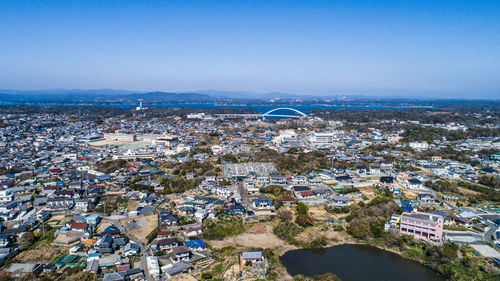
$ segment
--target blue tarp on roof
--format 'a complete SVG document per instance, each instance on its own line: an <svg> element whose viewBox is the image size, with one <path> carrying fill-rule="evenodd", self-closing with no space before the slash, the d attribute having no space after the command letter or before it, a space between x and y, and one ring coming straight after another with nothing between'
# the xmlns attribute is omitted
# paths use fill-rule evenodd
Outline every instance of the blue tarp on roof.
<svg viewBox="0 0 500 281"><path fill-rule="evenodd" d="M107 227L104 231L104 232L111 231L115 231L119 229L115 226L113 225L111 225Z"/></svg>
<svg viewBox="0 0 500 281"><path fill-rule="evenodd" d="M183 244L186 246L192 248L202 248L207 247L207 245L203 240L199 239L197 239L193 240L187 241Z"/></svg>
<svg viewBox="0 0 500 281"><path fill-rule="evenodd" d="M414 209L412 207L408 205L409 206L402 206L402 209L405 211L410 212Z"/></svg>

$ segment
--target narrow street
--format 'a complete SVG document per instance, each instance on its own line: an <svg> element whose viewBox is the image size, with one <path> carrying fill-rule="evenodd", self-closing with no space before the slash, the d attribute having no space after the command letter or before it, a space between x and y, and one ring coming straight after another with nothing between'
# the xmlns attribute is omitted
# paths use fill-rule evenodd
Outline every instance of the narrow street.
<svg viewBox="0 0 500 281"><path fill-rule="evenodd" d="M140 268L143 269L146 280L150 281L154 281L154 280L149 273L146 258L152 254L149 250L149 248L140 241L129 235L128 234L117 219L110 219L111 215L107 217L103 217L103 220L107 220L109 221L120 230L120 232L124 234L129 240L135 243L140 246L141 251L140 262Z"/></svg>
<svg viewBox="0 0 500 281"><path fill-rule="evenodd" d="M488 226L489 224L490 229L484 234L484 238L486 242L490 244L494 244L494 239L492 237L495 233L497 229L497 226L494 224L490 222L487 222Z"/></svg>

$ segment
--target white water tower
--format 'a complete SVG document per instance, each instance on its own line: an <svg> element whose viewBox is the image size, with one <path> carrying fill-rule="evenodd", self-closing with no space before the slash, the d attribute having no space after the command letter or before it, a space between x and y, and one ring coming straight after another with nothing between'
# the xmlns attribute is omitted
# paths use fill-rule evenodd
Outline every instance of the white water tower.
<svg viewBox="0 0 500 281"><path fill-rule="evenodd" d="M136 108L137 111L139 111L143 109L143 99L139 99L138 102L139 100L139 106L137 107Z"/></svg>

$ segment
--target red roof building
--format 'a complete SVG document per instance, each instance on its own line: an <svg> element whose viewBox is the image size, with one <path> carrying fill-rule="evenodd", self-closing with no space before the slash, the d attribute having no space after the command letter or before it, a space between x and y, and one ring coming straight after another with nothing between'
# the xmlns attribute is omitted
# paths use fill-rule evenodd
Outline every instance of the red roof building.
<svg viewBox="0 0 500 281"><path fill-rule="evenodd" d="M88 224L86 223L76 222L74 222L69 226L73 229L78 230L86 230L88 228Z"/></svg>
<svg viewBox="0 0 500 281"><path fill-rule="evenodd" d="M303 197L310 197L314 196L314 195L313 191L309 191L311 190L307 191L303 191L298 193Z"/></svg>

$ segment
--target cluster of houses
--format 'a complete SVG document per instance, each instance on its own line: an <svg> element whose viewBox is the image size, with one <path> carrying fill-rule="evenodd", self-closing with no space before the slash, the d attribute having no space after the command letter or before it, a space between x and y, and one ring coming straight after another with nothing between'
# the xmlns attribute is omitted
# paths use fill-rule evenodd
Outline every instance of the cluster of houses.
<svg viewBox="0 0 500 281"><path fill-rule="evenodd" d="M499 149L499 138L472 138L455 143L444 140L428 143L423 141L403 143L403 130L383 131L371 126L362 131L342 129L343 123L338 121L324 121L317 117L288 120L269 121L258 119L238 120L213 118L204 114L191 114L187 119L175 116L145 120L127 120L115 117L105 118L102 123L83 121L71 114L33 114L2 114L0 132L0 265L19 254L24 235L34 232L52 235L51 247L69 247L69 252L57 260L56 265L13 263L6 270L16 276L37 272L48 272L71 266L82 266L106 280L135 280L149 275L156 279L167 278L202 268L202 264L211 258L207 245L202 239L204 220L217 218L222 213L253 218L275 215L277 201L263 191L266 187L278 186L289 193L279 202L288 205L300 202L310 205L345 207L364 195L355 188L382 184L391 189L404 213L393 217L386 227L422 239L441 241L446 239L446 226L457 224L469 229L482 227L474 220L483 218L465 216L463 212L450 212L445 215L415 210L452 205L462 198L454 193L438 197L424 183L437 179L460 179L476 182L481 175L498 176L499 156L494 154L487 157L475 153L485 149ZM282 175L271 162L250 162L248 156L265 148L283 152L294 149L300 152L325 151L323 160L332 164L327 168L302 175ZM215 175L191 171L182 175L170 174L160 166L165 162L179 164L190 162L214 163L230 153L240 162L221 161L222 169ZM146 242L136 238L122 228L120 220L132 220L151 215L158 215L158 226ZM477 165L431 156L424 159L413 159L408 151L426 151L451 146L457 150L470 152ZM260 252L244 252L240 260L257 265L246 273L263 279L266 270L265 255ZM198 188L184 194L170 194L168 185L163 185L161 180L172 178L198 181ZM449 130L466 130L462 124L443 124L435 126ZM418 192L418 197L410 201L402 197L402 190ZM388 147L376 152L364 149L376 145ZM298 124L301 130L278 129ZM131 207L129 200L138 203Z"/></svg>

